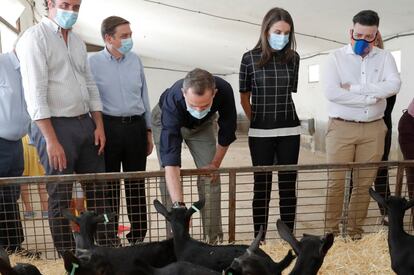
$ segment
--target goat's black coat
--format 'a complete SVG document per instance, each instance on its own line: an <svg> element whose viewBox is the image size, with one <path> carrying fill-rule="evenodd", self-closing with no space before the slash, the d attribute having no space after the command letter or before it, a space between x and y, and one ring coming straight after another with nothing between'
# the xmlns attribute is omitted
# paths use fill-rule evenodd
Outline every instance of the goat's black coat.
<svg viewBox="0 0 414 275"><path fill-rule="evenodd" d="M391 266L394 272L400 275L414 274L414 237L406 233L403 228L403 223L405 212L409 209L414 206L414 200L407 201L406 199L393 196L385 199L371 188L369 191L371 197L387 210L389 221L388 241L390 257L391 257Z"/></svg>
<svg viewBox="0 0 414 275"><path fill-rule="evenodd" d="M234 259L232 263L225 271L224 275L250 275L254 274L267 275L272 275L276 273L269 268L269 266L264 263L262 257L257 255L256 253L259 248L260 241L262 237L263 233L263 227L261 226L258 234L244 254L239 257ZM286 268L295 257L293 255L289 249L288 256L283 260L287 262L285 266Z"/></svg>
<svg viewBox="0 0 414 275"><path fill-rule="evenodd" d="M135 274L146 275L205 275L219 275L222 273L212 270L208 269L202 266L196 265L192 263L180 261L173 263L161 268L155 268L138 259L135 262Z"/></svg>
<svg viewBox="0 0 414 275"><path fill-rule="evenodd" d="M119 271L129 271L132 266L134 266L134 259L138 258L154 267L162 267L176 261L176 258L174 252L174 243L172 239L165 240L160 242L142 243L127 247L122 247L116 248L96 246L95 243L95 236L97 224L105 220L103 215L97 215L93 212L87 210L78 217L73 216L70 212L64 211L62 215L78 224L80 228L80 233L75 234L76 250L76 255L82 254L84 250L89 250L91 254L100 256L108 260L113 268Z"/></svg>
<svg viewBox="0 0 414 275"><path fill-rule="evenodd" d="M195 212L194 208L179 208L173 209L169 212L158 200L154 200L154 204L157 211L165 217L171 224L174 237L174 248L176 256L179 261L185 261L200 265L216 271L221 272L231 265L234 259L244 254L249 246L245 245L211 245L192 239L189 233L189 222L193 213ZM258 249L257 254L262 257L264 263L272 270L273 274L280 274L282 270L290 264L289 257L288 254L280 264L274 262L263 250ZM204 199L194 203L195 209L201 209L204 205Z"/></svg>
<svg viewBox="0 0 414 275"><path fill-rule="evenodd" d="M41 275L40 271L34 265L23 263L17 263L15 267L11 267L10 261L6 251L2 248L0 248L0 274L5 275Z"/></svg>
<svg viewBox="0 0 414 275"><path fill-rule="evenodd" d="M334 240L334 237L332 233L325 234L325 237L321 237L307 234L304 234L302 239L298 241L287 226L279 219L277 222L277 228L280 236L291 245L296 255L298 256L294 267L290 273L292 275L316 275L322 264L325 256L333 244Z"/></svg>

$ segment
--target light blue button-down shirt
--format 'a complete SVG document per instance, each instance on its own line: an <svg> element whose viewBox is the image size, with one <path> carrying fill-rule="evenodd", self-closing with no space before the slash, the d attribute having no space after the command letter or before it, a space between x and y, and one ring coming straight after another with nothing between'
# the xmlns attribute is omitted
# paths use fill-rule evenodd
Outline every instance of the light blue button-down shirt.
<svg viewBox="0 0 414 275"><path fill-rule="evenodd" d="M0 138L12 141L16 141L22 138L28 131L30 123L30 117L28 113L25 100L21 81L20 68L19 62L14 52L9 52L11 53L0 54Z"/></svg>
<svg viewBox="0 0 414 275"><path fill-rule="evenodd" d="M107 115L116 116L122 116L145 115L147 128L151 128L151 111L149 103L148 91L142 63L140 59L135 53L131 52L125 54L122 58L118 60L110 54L107 48L89 57L90 68L99 90L103 106L103 113Z"/></svg>

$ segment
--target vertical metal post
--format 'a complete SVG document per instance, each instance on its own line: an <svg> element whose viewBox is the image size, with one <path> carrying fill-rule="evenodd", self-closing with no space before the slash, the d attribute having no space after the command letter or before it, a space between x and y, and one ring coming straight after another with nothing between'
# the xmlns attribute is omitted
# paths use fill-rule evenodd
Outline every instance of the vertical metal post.
<svg viewBox="0 0 414 275"><path fill-rule="evenodd" d="M351 181L353 173L355 173L356 178L359 178L359 168L354 168L346 171L345 177L344 196L343 207L342 216L341 218L343 227L342 231L342 235L344 238L347 234L348 221L349 211L349 206L351 191L350 193L351 185Z"/></svg>
<svg viewBox="0 0 414 275"><path fill-rule="evenodd" d="M236 228L235 230L236 222L236 173L233 169L229 173L229 216L228 220L229 226L229 243L231 243L235 241L235 234Z"/></svg>
<svg viewBox="0 0 414 275"><path fill-rule="evenodd" d="M395 196L400 197L402 193L402 188L404 172L405 167L401 163L398 165L396 179Z"/></svg>

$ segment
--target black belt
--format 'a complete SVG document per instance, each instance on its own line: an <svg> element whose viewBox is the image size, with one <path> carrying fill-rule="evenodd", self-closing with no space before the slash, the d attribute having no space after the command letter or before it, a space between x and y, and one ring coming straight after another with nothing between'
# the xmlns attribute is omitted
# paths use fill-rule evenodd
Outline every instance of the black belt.
<svg viewBox="0 0 414 275"><path fill-rule="evenodd" d="M126 116L124 117L116 116L112 116L103 114L103 118L107 120L115 121L121 123L125 123L125 124L134 122L135 121L141 120L143 119L143 115Z"/></svg>
<svg viewBox="0 0 414 275"><path fill-rule="evenodd" d="M335 118L330 118L332 119L341 121L345 122L360 123L370 123L375 122L381 120L383 120L381 119L383 118L372 121L360 121L348 120L337 117L333 117Z"/></svg>

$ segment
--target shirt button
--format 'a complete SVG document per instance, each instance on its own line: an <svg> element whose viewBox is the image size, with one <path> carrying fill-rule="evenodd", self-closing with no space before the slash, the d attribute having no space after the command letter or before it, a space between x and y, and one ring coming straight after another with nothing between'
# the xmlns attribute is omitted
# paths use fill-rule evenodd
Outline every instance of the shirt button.
<svg viewBox="0 0 414 275"><path fill-rule="evenodd" d="M363 71L362 74L365 74Z"/></svg>

